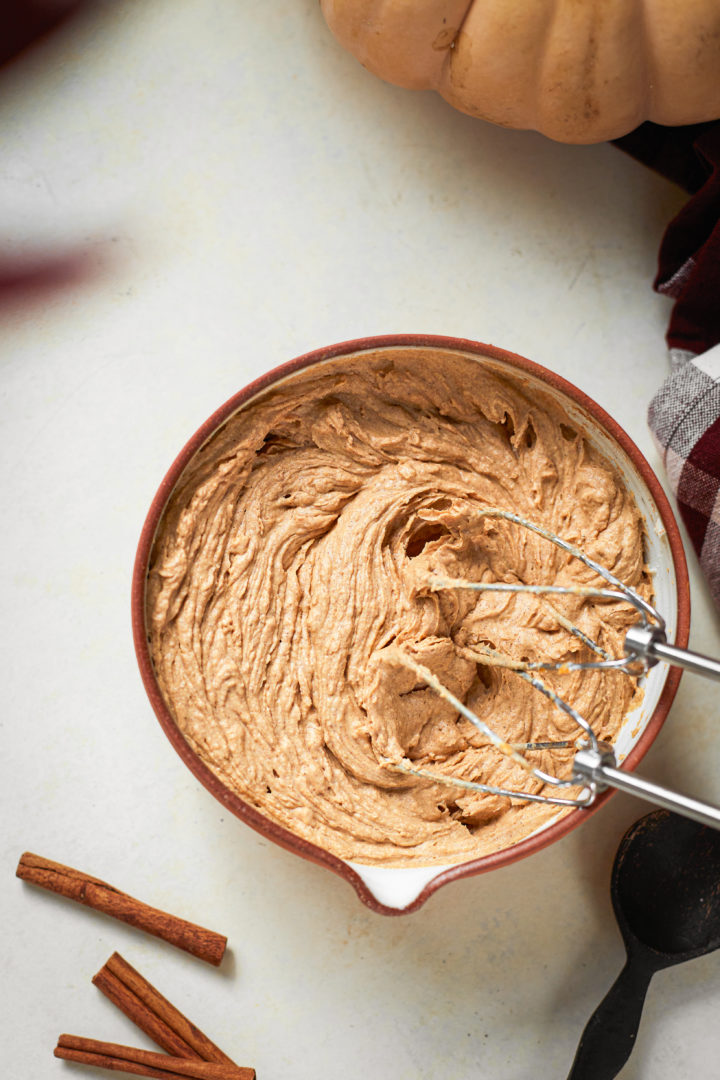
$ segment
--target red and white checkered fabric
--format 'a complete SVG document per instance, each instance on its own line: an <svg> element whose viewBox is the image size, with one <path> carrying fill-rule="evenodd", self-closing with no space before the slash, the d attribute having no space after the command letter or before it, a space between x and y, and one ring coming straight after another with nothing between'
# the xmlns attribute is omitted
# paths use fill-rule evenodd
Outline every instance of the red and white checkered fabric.
<svg viewBox="0 0 720 1080"><path fill-rule="evenodd" d="M652 400L648 415L651 432L662 457L669 482L676 496L679 510L710 586L715 601L720 605L720 345L694 358L675 356L675 369Z"/></svg>
<svg viewBox="0 0 720 1080"><path fill-rule="evenodd" d="M675 300L667 335L673 371L650 403L648 420L682 516L716 602L720 607L720 121L669 130L649 123L617 142L620 147L687 189L691 197L667 229L661 245L655 290Z"/></svg>

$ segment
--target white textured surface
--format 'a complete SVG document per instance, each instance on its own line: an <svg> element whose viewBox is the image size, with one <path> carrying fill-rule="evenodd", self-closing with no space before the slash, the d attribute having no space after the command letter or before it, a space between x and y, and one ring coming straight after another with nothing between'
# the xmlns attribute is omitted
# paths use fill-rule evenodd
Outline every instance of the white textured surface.
<svg viewBox="0 0 720 1080"><path fill-rule="evenodd" d="M414 916L388 920L369 912L342 880L267 843L225 812L185 770L156 723L137 675L130 634L129 584L135 544L151 497L176 451L212 410L255 375L312 347L367 334L414 330L467 336L518 351L572 379L611 412L658 466L643 417L649 396L665 372L663 333L670 306L650 290L662 228L682 202L682 194L609 146L570 148L461 117L432 95L404 92L378 82L335 45L313 0L159 0L100 5L96 18L70 28L0 74L0 253L87 249L91 274L34 300L0 306L3 489L2 638L3 667L3 1077L40 1080L82 1073L50 1056L60 1031L146 1044L88 980L116 947L239 1061L256 1066L260 1080L346 1077L553 1080L566 1074L585 1020L620 968L623 953L610 908L607 879L621 832L646 808L621 796L556 846L508 869L443 888ZM233 954L219 972L92 913L17 882L12 872L24 848L75 864L146 899L229 934ZM720 957L715 954L655 977L636 1048L623 1078L665 1080L704 1075L717 1055ZM720 801L717 692L686 676L668 722L643 767L654 778ZM691 554L694 644L708 653L720 651L718 627Z"/></svg>

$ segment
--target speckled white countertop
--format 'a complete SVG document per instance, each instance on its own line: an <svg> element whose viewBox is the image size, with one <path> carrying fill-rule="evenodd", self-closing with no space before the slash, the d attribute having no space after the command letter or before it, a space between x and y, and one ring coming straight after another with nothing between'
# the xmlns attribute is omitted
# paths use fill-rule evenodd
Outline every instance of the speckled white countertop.
<svg viewBox="0 0 720 1080"><path fill-rule="evenodd" d="M13 1080L90 1075L51 1058L60 1031L150 1045L90 984L90 977L117 948L232 1056L257 1068L259 1080L332 1078L554 1080L566 1075L584 1022L619 970L624 955L609 902L609 870L621 833L647 808L621 795L566 839L518 865L443 888L416 915L393 919L372 914L342 880L271 845L227 813L192 777L164 737L142 690L130 639L129 582L139 530L159 480L184 441L215 408L253 377L295 355L333 341L388 332L430 332L474 338L520 352L574 381L614 415L658 468L644 418L649 397L666 373L663 336L670 306L650 290L662 229L683 202L682 193L608 145L571 148L533 134L503 131L459 115L436 97L384 86L335 45L313 0L132 0L120 6L108 2L0 73L0 254L69 258L65 283L0 300L3 490L2 630L3 678L3 1076ZM626 1080L702 1077L720 1050L720 954L661 973L653 982ZM16 881L13 868L25 848L83 868L147 900L228 933L232 954L218 971L111 921ZM720 732L716 690L686 676L664 730L642 766L653 778L719 801ZM718 625L690 551L694 645L719 653Z"/></svg>

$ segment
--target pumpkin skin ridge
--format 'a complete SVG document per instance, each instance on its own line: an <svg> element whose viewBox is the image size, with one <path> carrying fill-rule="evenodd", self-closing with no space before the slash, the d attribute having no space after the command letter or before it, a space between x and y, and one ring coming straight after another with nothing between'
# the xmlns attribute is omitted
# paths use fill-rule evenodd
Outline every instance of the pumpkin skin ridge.
<svg viewBox="0 0 720 1080"><path fill-rule="evenodd" d="M457 43L462 34L474 0L467 0L466 8L458 25L455 29L454 35L451 42L447 47L447 49L440 72L442 82L448 78L452 63L453 55ZM428 89L435 89L434 85L425 88ZM432 47L435 48L434 42Z"/></svg>
<svg viewBox="0 0 720 1080"><path fill-rule="evenodd" d="M613 2L621 17L631 18L634 14L642 28L644 0L630 10L626 0L602 0L602 4L565 3L561 0L553 0L555 16L549 36L551 40L555 29L558 39L567 34L567 24L558 26L564 14L574 9L586 11L588 20L584 36L584 47L580 56L578 47L568 64L578 74L575 87L562 80L555 85L551 71L556 57L547 52L543 69L544 91L540 95L540 102L554 101L556 91L562 102L562 114L545 109L535 127L557 141L587 142L584 133L591 129L594 133L591 142L602 141L614 137L614 131L628 132L638 126L647 104L643 85L647 61L638 57L627 75L633 82L632 88L618 86L607 66L602 50L603 32L608 20L607 5ZM569 49L577 38L570 29ZM643 105L628 106L640 96ZM611 45L610 50L611 60L619 51ZM618 36L623 39L627 31L619 31Z"/></svg>
<svg viewBox="0 0 720 1080"><path fill-rule="evenodd" d="M541 17L542 12L537 4L532 19L527 15L526 0L485 0L482 4L473 3L466 19L463 37L458 42L447 82L435 88L453 107L467 114L489 120L496 125L509 128L539 128L537 113L538 89L542 81L541 58L552 30L551 23ZM513 42L515 51L511 63L506 62L506 53L492 45L498 38ZM523 69L525 78L519 80L513 67L519 63ZM493 107L478 108L478 101L491 102ZM474 87L469 87L468 82L474 75Z"/></svg>
<svg viewBox="0 0 720 1080"><path fill-rule="evenodd" d="M418 10L422 4L415 0L366 0L320 0L321 10L334 35L347 50L354 54L364 67L383 80L407 89L423 90L436 89L440 73L453 50L453 46L475 0L441 0L442 8L449 10L455 6L460 17L448 16L446 22L438 22L437 13L440 7L436 0L424 0L425 14L434 16L438 27L442 29L443 25L457 28L452 44L441 50L432 47L438 35L429 29L426 33L412 33L407 24L411 21L407 16L418 18ZM396 32L406 47L419 37L426 57L432 60L437 73L424 72L418 57L413 57L411 70L404 68L398 69L396 55L389 60L386 51L396 53L396 49L386 50L383 37L393 33L393 8L406 8L406 19Z"/></svg>
<svg viewBox="0 0 720 1080"><path fill-rule="evenodd" d="M700 21L696 29L696 47L682 93L678 96L676 87L666 88L670 72L677 70L677 34L673 32L673 17L677 15L675 0L653 0L654 7L664 8L665 18L647 19L647 30L653 62L650 80L652 103L648 118L656 123L671 126L699 123L720 117L720 5L714 0L683 0L683 12L687 17L689 8L694 13L699 11L703 20L709 13L712 22ZM705 77L715 76L710 97L699 69L705 67Z"/></svg>
<svg viewBox="0 0 720 1080"><path fill-rule="evenodd" d="M507 127L537 130L556 141L588 144L621 137L647 119L668 127L720 118L720 3L712 0L604 0L320 0L323 13L337 39L371 71L390 83L413 89L434 89L459 111ZM456 36L434 48L440 33L457 26ZM533 34L524 33L523 22L535 27Z"/></svg>

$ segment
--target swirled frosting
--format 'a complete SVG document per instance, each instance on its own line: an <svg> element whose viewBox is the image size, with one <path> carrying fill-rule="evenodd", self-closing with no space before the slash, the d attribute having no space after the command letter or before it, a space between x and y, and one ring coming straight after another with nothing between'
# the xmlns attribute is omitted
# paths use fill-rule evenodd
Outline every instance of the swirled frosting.
<svg viewBox="0 0 720 1080"><path fill-rule="evenodd" d="M648 592L640 514L618 476L548 395L518 376L449 350L389 349L310 367L284 380L233 415L188 464L166 508L154 543L147 589L147 624L157 679L171 714L190 746L225 785L271 820L344 859L387 865L418 865L462 861L508 847L556 814L556 807L468 790L404 772L396 766L523 791L540 792L544 786L436 694L417 672L426 668L510 744L575 739L576 724L511 668L527 660L587 658L588 648L567 626L572 623L609 653L618 655L634 612L623 603L431 587L439 577L485 582L586 585L600 582L583 564L523 527L482 513L490 507L513 511L569 539L627 583ZM543 680L580 711L600 737L613 741L637 691L634 680L621 673L543 674ZM566 776L572 750L531 750L533 765Z"/></svg>

